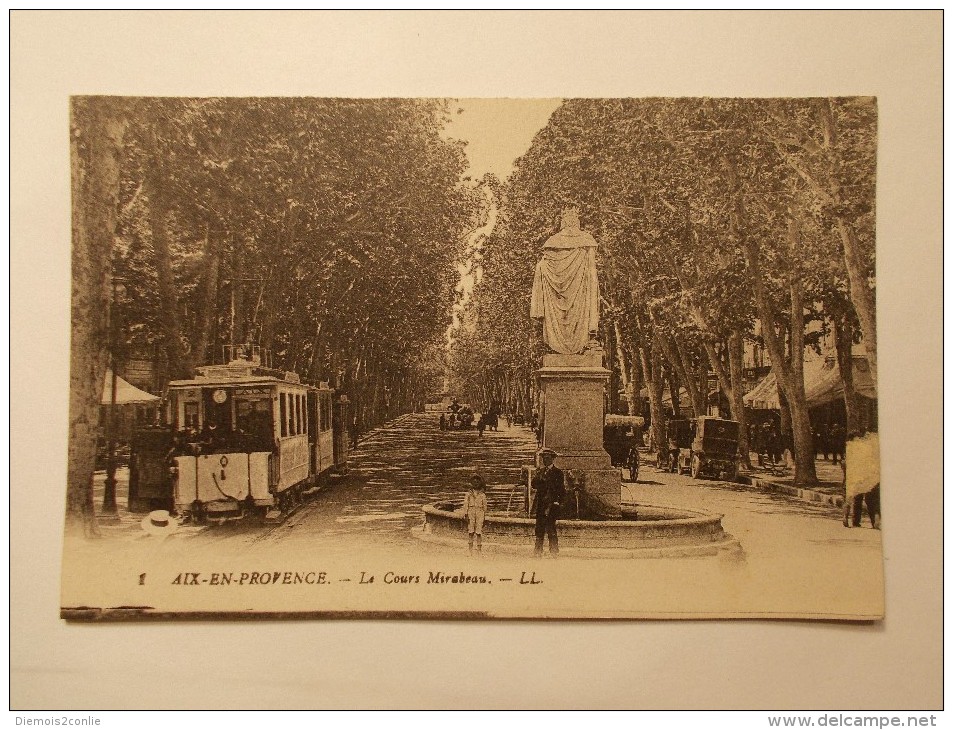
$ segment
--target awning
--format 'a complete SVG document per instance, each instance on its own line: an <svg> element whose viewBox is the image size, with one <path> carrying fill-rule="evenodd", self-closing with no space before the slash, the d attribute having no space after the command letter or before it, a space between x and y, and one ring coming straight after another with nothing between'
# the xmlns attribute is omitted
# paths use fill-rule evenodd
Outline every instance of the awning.
<svg viewBox="0 0 953 730"><path fill-rule="evenodd" d="M805 382L806 397L809 407L816 407L840 399L844 398L844 390L837 361L831 359L817 380L812 383ZM854 356L852 360L853 368L853 386L856 392L865 397L876 400L877 396L866 357L860 356Z"/></svg>
<svg viewBox="0 0 953 730"><path fill-rule="evenodd" d="M808 407L813 408L844 398L843 384L836 359L832 358L823 359L818 358L804 362L804 372L805 394ZM744 404L750 408L778 410L780 406L775 374L773 369L759 384L743 397ZM853 362L854 388L863 396L873 399L877 398L866 357L854 356Z"/></svg>
<svg viewBox="0 0 953 730"><path fill-rule="evenodd" d="M775 372L772 369L753 389L743 396L743 401L745 406L750 408L767 410L780 408Z"/></svg>
<svg viewBox="0 0 953 730"><path fill-rule="evenodd" d="M159 397L142 390L134 386L122 378L118 376L116 378L116 396L115 403L118 405L151 403L160 400ZM101 400L101 405L111 405L112 401L112 371L107 369L104 383L103 394Z"/></svg>

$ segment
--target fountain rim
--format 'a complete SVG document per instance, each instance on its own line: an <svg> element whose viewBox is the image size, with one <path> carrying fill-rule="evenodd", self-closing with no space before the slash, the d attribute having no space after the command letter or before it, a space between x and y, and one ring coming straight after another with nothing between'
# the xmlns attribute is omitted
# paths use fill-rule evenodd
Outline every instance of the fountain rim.
<svg viewBox="0 0 953 730"><path fill-rule="evenodd" d="M622 508L645 508L693 515L688 517L665 518L648 520L599 520L557 519L557 523L568 527L597 525L626 527L631 528L636 524L647 525L660 523L671 526L708 524L714 521L720 523L724 516L723 514L670 506L646 503L622 502ZM487 512L486 518L494 522L508 524L535 524L535 518L510 516L496 512ZM466 519L461 510L451 511L439 508L435 502L422 507L422 513L447 518Z"/></svg>

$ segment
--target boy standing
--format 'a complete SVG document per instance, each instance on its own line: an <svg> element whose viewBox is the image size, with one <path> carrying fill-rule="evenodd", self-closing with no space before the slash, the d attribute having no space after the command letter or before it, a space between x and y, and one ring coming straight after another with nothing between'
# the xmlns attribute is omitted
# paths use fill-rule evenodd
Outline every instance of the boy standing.
<svg viewBox="0 0 953 730"><path fill-rule="evenodd" d="M463 509L467 520L469 540L469 550L472 555L475 541L477 552L482 552L482 530L487 510L486 486L482 477L475 473L470 477L470 488L465 497Z"/></svg>

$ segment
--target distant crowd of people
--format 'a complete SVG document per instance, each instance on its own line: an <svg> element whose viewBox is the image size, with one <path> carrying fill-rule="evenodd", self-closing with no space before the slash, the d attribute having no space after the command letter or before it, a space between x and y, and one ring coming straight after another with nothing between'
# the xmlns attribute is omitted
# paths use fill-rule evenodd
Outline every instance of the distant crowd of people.
<svg viewBox="0 0 953 730"><path fill-rule="evenodd" d="M475 418L475 414L472 408L468 405L461 405L455 400L453 400L445 413L441 413L439 424L441 430L464 430L468 429L473 425Z"/></svg>
<svg viewBox="0 0 953 730"><path fill-rule="evenodd" d="M845 457L847 436L845 427L840 422L835 422L828 427L825 423L814 428L813 436L816 458L822 455L826 461L831 456L833 463L843 462Z"/></svg>
<svg viewBox="0 0 953 730"><path fill-rule="evenodd" d="M751 450L758 454L758 466L771 466L782 463L784 459L784 451L793 451L793 445L790 441L790 437L784 434L776 422L768 422L761 424L749 424L749 445ZM846 451L846 431L843 425L835 421L830 426L823 424L815 426L812 433L816 458L823 456L824 460L831 460L833 464L843 463Z"/></svg>
<svg viewBox="0 0 953 730"><path fill-rule="evenodd" d="M529 425L539 439L541 434L538 415L534 410L528 424L526 417L521 413L502 412L499 407L492 405L484 412L477 414L469 404L460 404L455 398L445 412L441 412L438 423L441 431L456 430L466 430L475 426L480 436L487 430L498 431L502 419L508 429L515 425Z"/></svg>

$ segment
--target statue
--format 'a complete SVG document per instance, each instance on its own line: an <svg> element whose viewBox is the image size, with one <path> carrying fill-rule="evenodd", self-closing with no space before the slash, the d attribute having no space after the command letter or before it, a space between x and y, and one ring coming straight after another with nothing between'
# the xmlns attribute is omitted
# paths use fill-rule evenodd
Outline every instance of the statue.
<svg viewBox="0 0 953 730"><path fill-rule="evenodd" d="M558 353L575 355L599 345L595 341L599 320L599 293L595 259L597 243L593 236L581 230L577 210L571 207L562 213L561 230L546 241L543 247L543 256L536 266L529 316L543 321L543 338L548 347Z"/></svg>

